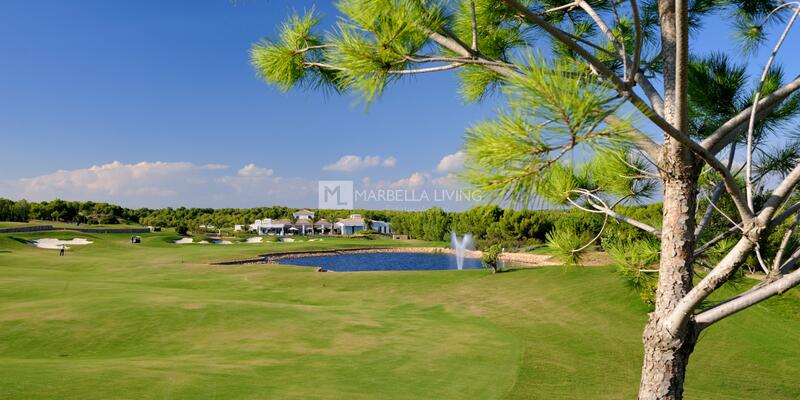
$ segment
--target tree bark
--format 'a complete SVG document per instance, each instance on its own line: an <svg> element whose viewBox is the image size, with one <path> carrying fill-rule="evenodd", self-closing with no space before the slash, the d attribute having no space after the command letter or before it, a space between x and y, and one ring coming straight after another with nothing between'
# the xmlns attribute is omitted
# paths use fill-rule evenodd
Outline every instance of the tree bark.
<svg viewBox="0 0 800 400"><path fill-rule="evenodd" d="M666 320L678 303L692 287L692 261L694 249L694 227L697 189L696 182L696 170L691 155L685 153L683 146L672 144L667 159L673 160L672 168L682 167L683 171L667 171L670 175L683 173L683 175L665 177L664 192L664 204L661 255L659 270L659 284L656 295L655 311L651 314L643 336L644 348L644 360L641 376L639 400L681 399L686 368L696 340L694 323L690 320L684 327L673 327L671 333Z"/></svg>
<svg viewBox="0 0 800 400"><path fill-rule="evenodd" d="M695 324L691 319L684 326L674 327L669 325L668 318L679 302L692 289L692 263L695 244L695 221L699 164L690 149L666 134L660 171L664 183L663 218L659 280L656 296L655 310L651 314L643 335L644 355L639 394L639 400L674 400L683 398L683 387L687 365L697 339ZM659 0L662 54L664 63L664 112L666 120L684 134L688 131L687 95L688 39L686 0Z"/></svg>
<svg viewBox="0 0 800 400"><path fill-rule="evenodd" d="M674 336L664 328L658 314L652 313L644 333L645 352L639 394L639 400L682 399L685 376L687 366L697 340L697 331L693 322L682 329Z"/></svg>

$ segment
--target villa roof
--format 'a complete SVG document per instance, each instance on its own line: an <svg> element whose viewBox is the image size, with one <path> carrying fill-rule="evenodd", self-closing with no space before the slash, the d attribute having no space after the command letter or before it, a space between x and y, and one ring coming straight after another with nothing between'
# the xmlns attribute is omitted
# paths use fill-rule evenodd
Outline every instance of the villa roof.
<svg viewBox="0 0 800 400"><path fill-rule="evenodd" d="M309 225L307 226L313 225L312 221L308 219L300 219L295 222L295 225Z"/></svg>
<svg viewBox="0 0 800 400"><path fill-rule="evenodd" d="M365 225L365 220L362 218L348 218L344 219L337 220L337 224L340 224L344 226L360 226Z"/></svg>
<svg viewBox="0 0 800 400"><path fill-rule="evenodd" d="M306 209L302 209L293 213L293 215L314 215L314 212Z"/></svg>
<svg viewBox="0 0 800 400"><path fill-rule="evenodd" d="M324 219L321 219L314 224L315 225L322 226L327 225L331 225L331 222L328 221Z"/></svg>

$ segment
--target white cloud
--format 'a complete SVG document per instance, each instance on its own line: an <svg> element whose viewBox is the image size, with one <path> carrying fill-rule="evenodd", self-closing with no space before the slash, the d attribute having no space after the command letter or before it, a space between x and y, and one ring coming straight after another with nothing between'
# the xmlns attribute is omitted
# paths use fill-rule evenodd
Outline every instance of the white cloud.
<svg viewBox="0 0 800 400"><path fill-rule="evenodd" d="M394 167L397 161L395 157L390 156L384 158L380 156L369 156L345 155L335 162L323 167L323 171L330 171L351 172L370 167Z"/></svg>
<svg viewBox="0 0 800 400"><path fill-rule="evenodd" d="M456 175L451 173L444 176L439 177L432 179L432 183L439 186L446 188L455 189L462 189L463 185L459 181Z"/></svg>
<svg viewBox="0 0 800 400"><path fill-rule="evenodd" d="M465 156L464 151L458 151L458 152L444 156L437 165L436 170L442 173L448 173L460 171L463 167Z"/></svg>
<svg viewBox="0 0 800 400"><path fill-rule="evenodd" d="M395 166L397 161L395 157L391 157L391 156L384 159L381 164L384 167L393 167Z"/></svg>
<svg viewBox="0 0 800 400"><path fill-rule="evenodd" d="M216 164L210 163L212 164L206 164L200 167L201 169L210 170L224 170L229 168L229 166L222 164Z"/></svg>
<svg viewBox="0 0 800 400"><path fill-rule="evenodd" d="M407 178L400 179L389 184L388 187L393 188L399 189L414 188L419 188L431 181L431 174L424 172L415 172Z"/></svg>
<svg viewBox="0 0 800 400"><path fill-rule="evenodd" d="M282 177L274 176L274 170L250 164L246 165L234 174L226 173L227 166L216 164L199 165L189 162L143 162L128 164L116 161L107 164L72 170L62 170L34 177L20 179L10 182L4 195L37 201L55 199L105 201L132 207L196 206L203 207L248 207L268 205L288 205L313 206L316 201L316 182L302 178Z"/></svg>
<svg viewBox="0 0 800 400"><path fill-rule="evenodd" d="M239 169L237 173L239 176L246 177L268 176L272 176L274 172L272 169L257 167L253 162Z"/></svg>
<svg viewBox="0 0 800 400"><path fill-rule="evenodd" d="M59 170L53 173L20 180L23 192L32 194L52 192L82 192L88 194L114 196L144 195L153 196L163 196L176 193L169 185L163 185L164 181L178 176L186 178L189 172L204 169L189 162L142 162L135 164L124 164L117 161L99 166L95 165L89 168L72 170Z"/></svg>

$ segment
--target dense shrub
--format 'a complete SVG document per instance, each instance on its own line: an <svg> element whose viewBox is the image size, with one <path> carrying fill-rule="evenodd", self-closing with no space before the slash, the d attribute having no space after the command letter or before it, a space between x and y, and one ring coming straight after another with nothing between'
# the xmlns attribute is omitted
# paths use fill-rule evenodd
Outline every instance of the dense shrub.
<svg viewBox="0 0 800 400"><path fill-rule="evenodd" d="M499 269L498 265L500 260L501 251L501 247L498 245L492 245L483 251L482 258L482 263L485 268L491 268L493 273L497 273Z"/></svg>

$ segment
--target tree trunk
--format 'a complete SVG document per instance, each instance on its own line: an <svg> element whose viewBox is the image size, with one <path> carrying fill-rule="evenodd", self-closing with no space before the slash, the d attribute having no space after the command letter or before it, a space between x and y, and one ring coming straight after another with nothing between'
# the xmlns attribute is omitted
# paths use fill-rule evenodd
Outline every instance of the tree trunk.
<svg viewBox="0 0 800 400"><path fill-rule="evenodd" d="M696 339L695 327L691 321L684 327L680 327L674 335L669 332L664 323L679 301L692 288L692 257L694 249L694 232L697 188L696 183L697 175L691 155L682 147L672 143L665 158L671 160L670 166L679 170L666 170L670 176L665 177L662 240L659 273L659 285L657 290L655 310L651 315L643 335L644 349L644 361L642 369L639 400L681 399L686 368L690 354L693 350Z"/></svg>
<svg viewBox="0 0 800 400"><path fill-rule="evenodd" d="M673 336L665 329L658 318L659 316L654 313L647 325L643 337L645 347L644 360L639 395L640 400L682 399L685 374L689 359L697 339L696 331L693 322L681 329L677 335Z"/></svg>
<svg viewBox="0 0 800 400"><path fill-rule="evenodd" d="M658 289L656 295L655 311L651 314L643 335L644 355L639 394L639 400L671 400L682 399L686 368L697 338L694 322L690 319L686 326L674 327L670 331L665 323L680 300L688 293L692 286L692 262L695 243L694 233L699 166L692 152L672 138L665 135L661 165L661 176L664 182L663 219ZM661 30L662 55L664 63L664 117L684 134L688 133L688 106L687 91L688 45L687 0L659 0L659 15Z"/></svg>

